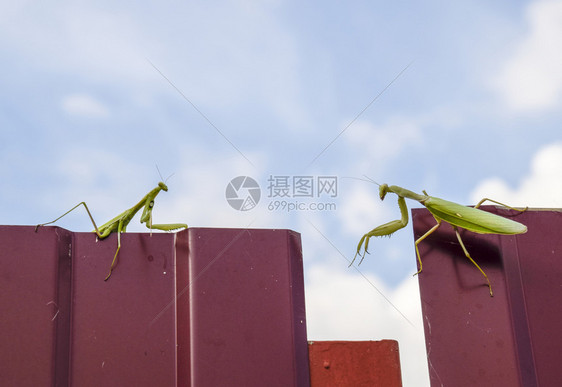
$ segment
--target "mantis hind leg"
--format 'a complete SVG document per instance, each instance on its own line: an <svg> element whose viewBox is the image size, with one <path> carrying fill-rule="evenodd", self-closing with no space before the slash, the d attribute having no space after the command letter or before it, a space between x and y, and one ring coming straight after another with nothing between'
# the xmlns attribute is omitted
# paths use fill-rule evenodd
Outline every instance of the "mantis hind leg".
<svg viewBox="0 0 562 387"><path fill-rule="evenodd" d="M512 207L497 201L487 198L483 198L483 199L479 201L477 205L474 206L474 208L479 208L485 201L489 201L507 208L510 209L521 212L525 212L528 208L528 207L523 208L525 209L520 209Z"/></svg>
<svg viewBox="0 0 562 387"><path fill-rule="evenodd" d="M89 217L95 229L95 232L100 239L102 239L108 235L109 233L105 234L101 234L85 202L81 202L57 218L52 221L45 223L36 225L35 230L36 233L39 227L54 223L68 214L81 205L83 205L86 210Z"/></svg>
<svg viewBox="0 0 562 387"><path fill-rule="evenodd" d="M486 279L490 294L493 298L493 294L491 284L488 277L485 273L480 267L473 259L464 245L457 227L454 226L455 232L461 246L464 252L466 257L473 263Z"/></svg>

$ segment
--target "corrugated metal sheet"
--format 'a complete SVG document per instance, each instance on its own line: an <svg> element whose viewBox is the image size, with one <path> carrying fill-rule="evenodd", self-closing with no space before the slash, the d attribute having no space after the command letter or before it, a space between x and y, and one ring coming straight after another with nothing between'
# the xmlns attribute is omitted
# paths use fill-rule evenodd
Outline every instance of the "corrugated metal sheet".
<svg viewBox="0 0 562 387"><path fill-rule="evenodd" d="M484 205L485 210L510 218L526 225L529 229L526 234L510 236L484 235L460 231L467 250L489 277L494 291L494 298L490 297L484 277L464 255L452 228L446 223L419 245L424 270L419 277L431 386L451 385L458 386L555 386L562 380L559 353L562 346L562 309L560 305L562 295L562 210L529 210L523 213ZM415 238L419 238L436 222L426 208L412 210Z"/></svg>
<svg viewBox="0 0 562 387"><path fill-rule="evenodd" d="M119 262L110 279L104 283L117 243L115 233L100 242L93 233L73 233L57 227L42 227L36 232L32 226L0 226L0 251L1 323L0 379L3 385L112 386L132 385L139 386L275 386L306 386L309 380L300 234L287 230L191 229L176 234L162 233L147 234L130 233L122 234Z"/></svg>

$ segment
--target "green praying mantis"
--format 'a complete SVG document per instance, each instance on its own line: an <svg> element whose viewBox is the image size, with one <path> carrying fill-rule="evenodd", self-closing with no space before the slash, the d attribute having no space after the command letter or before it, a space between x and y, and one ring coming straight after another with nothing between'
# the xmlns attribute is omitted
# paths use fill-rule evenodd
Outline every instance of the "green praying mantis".
<svg viewBox="0 0 562 387"><path fill-rule="evenodd" d="M143 207L143 211L140 220L140 224L145 223L146 227L150 229L157 229L165 231L169 231L188 227L187 224L180 223L166 224L152 224L152 212L154 205L154 200L161 190L168 191L167 185L163 182L159 182L157 187L153 189L148 193L135 205L107 222L98 228L85 202L81 202L54 220L53 221L37 225L35 229L36 233L39 227L54 223L81 205L83 205L87 212L90 219L94 226L96 235L100 240L106 238L113 232L117 232L117 248L107 276L105 278L105 282L109 279L116 264L119 251L121 247L120 238L120 234L126 231L127 226L139 210Z"/></svg>
<svg viewBox="0 0 562 387"><path fill-rule="evenodd" d="M419 265L419 269L414 275L422 273L422 263L418 247L419 243L438 229L442 222L449 223L455 231L458 240L466 257L473 263L486 279L491 297L493 294L491 284L487 275L473 259L466 248L461 238L458 228L462 228L476 233L509 235L526 233L527 228L524 224L478 209L486 200L520 212L526 211L528 209L517 209L487 198L482 199L474 208L465 206L435 197L429 196L425 190L422 195L398 186L383 184L379 187L379 196L382 201L389 192L395 193L398 197L398 204L401 214L401 219L392 221L377 227L364 235L360 240L355 256L349 266L353 265L357 255L361 255L361 249L364 242L364 253L359 264L363 261L371 237L384 236L389 236L396 231L406 226L408 222L408 210L405 202L405 198L416 200L427 208L438 223L415 241L415 248Z"/></svg>

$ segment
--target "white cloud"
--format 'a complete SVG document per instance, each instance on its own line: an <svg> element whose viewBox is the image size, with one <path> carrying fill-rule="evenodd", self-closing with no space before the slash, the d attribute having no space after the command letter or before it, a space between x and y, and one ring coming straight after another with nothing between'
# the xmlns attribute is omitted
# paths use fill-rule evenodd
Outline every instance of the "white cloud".
<svg viewBox="0 0 562 387"><path fill-rule="evenodd" d="M142 24L138 24L130 14L115 7L105 10L92 3L85 2L78 5L66 4L50 7L38 7L31 2L24 2L7 7L8 15L0 13L0 42L13 51L14 57L23 57L37 64L44 73L64 74L64 76L79 75L98 80L138 78L140 74L145 78L151 71L144 59L144 46L151 41L150 36L142 33Z"/></svg>
<svg viewBox="0 0 562 387"><path fill-rule="evenodd" d="M135 163L131 160L119 153L114 153L98 148L82 147L69 148L65 153L61 154L56 164L55 173L65 181L76 186L84 186L87 190L98 189L102 192L109 190L116 187L99 187L100 183L122 185L126 178L132 176L143 176L143 166Z"/></svg>
<svg viewBox="0 0 562 387"><path fill-rule="evenodd" d="M555 143L544 147L537 152L532 161L530 174L524 177L521 182L520 186L512 189L501 178L495 178L487 179L478 184L470 196L471 201L475 203L485 197L491 198L506 204L514 206L545 207L545 208L562 207L562 143Z"/></svg>
<svg viewBox="0 0 562 387"><path fill-rule="evenodd" d="M157 181L150 180L150 175L144 171L143 166L135 163L125 156L94 148L69 148L65 153L60 154L53 166L51 179L59 184L50 184L36 200L40 202L43 209L48 213L54 213L66 210L81 201L86 201L96 221L101 224L132 206L144 195L156 185ZM90 230L91 224L85 213L63 219L56 224L63 227L67 226L76 231L81 231L85 224ZM156 169L152 174L157 175Z"/></svg>
<svg viewBox="0 0 562 387"><path fill-rule="evenodd" d="M261 184L265 181L263 167L266 163L267 157L263 152L251 152L246 154L258 167L252 168L247 161L237 155L226 159L218 159L213 163L202 164L192 168L183 168L175 174L168 185L170 189L169 195L165 202L158 203L159 216L159 222L176 222L178 217L193 227L249 227L270 227L277 223L271 219L276 215L267 209L266 188ZM230 180L240 175L253 177L261 186L261 198L257 207L249 211L238 211L230 207L226 199L226 188ZM197 154L201 160L210 160L206 150L190 149L190 157ZM186 165L191 158L186 156L186 160L180 161L179 165Z"/></svg>
<svg viewBox="0 0 562 387"><path fill-rule="evenodd" d="M251 101L253 109L266 110L287 123L287 128L303 129L311 126L309 114L306 108L307 102L303 98L302 82L298 75L302 65L299 50L299 43L289 28L279 20L276 3L256 3L251 5L234 2L226 2L216 6L191 5L185 19L171 21L176 30L166 34L166 29L161 27L164 33L158 31L159 46L150 48L155 63L178 87L194 98L195 103L223 109L231 109ZM190 49L175 50L170 49L170 43L185 45ZM169 36L179 34L180 43L173 40L169 42ZM222 28L209 28L208 20L214 23ZM205 37L192 39L193 35ZM152 52L158 52L158 57Z"/></svg>
<svg viewBox="0 0 562 387"><path fill-rule="evenodd" d="M424 336L419 299L419 289L417 280L409 276L396 290L392 291L385 287L380 280L371 275L366 276L413 324L413 326L362 277L355 272L338 267L314 265L307 267L306 297L307 313L307 332L309 340L375 340L390 339L398 341L400 353L404 386L415 386L428 385L428 376Z"/></svg>
<svg viewBox="0 0 562 387"><path fill-rule="evenodd" d="M527 9L526 13L529 29L527 34L519 43L493 82L494 87L509 108L525 111L540 111L554 108L560 104L562 97L562 72L560 68L562 61L562 52L560 44L562 40L562 1L558 0L533 1Z"/></svg>
<svg viewBox="0 0 562 387"><path fill-rule="evenodd" d="M364 182L362 186L357 185L353 185L349 191L342 194L345 198L340 204L336 214L341 221L341 229L352 235L363 235L374 224L380 224L384 219L393 217L387 206L382 206L378 197L378 187Z"/></svg>
<svg viewBox="0 0 562 387"><path fill-rule="evenodd" d="M292 31L280 21L276 2L268 2L255 5L233 2L211 5L204 3L180 4L172 8L142 4L133 11L126 8L100 6L93 2L83 2L79 5L66 4L50 7L36 7L34 3L24 1L20 4L0 4L0 43L17 59L39 65L43 74L70 77L81 77L101 84L106 83L113 89L126 86L126 90L157 87L175 96L175 92L147 61L148 59L197 105L233 109L239 105L263 103L258 109L267 109L287 124L288 128L305 128L311 126L299 76L299 70L302 65L298 49L299 44ZM134 98L147 98L142 94L132 93Z"/></svg>
<svg viewBox="0 0 562 387"><path fill-rule="evenodd" d="M72 94L64 97L61 103L63 110L68 114L78 116L82 116L86 118L104 118L109 116L109 109L102 103L93 97L87 94Z"/></svg>
<svg viewBox="0 0 562 387"><path fill-rule="evenodd" d="M365 155L365 159L386 160L397 156L405 148L413 144L420 143L423 139L419 124L413 120L396 117L388 119L383 125L374 125L366 121L356 121L346 135L347 140L352 147L359 153Z"/></svg>

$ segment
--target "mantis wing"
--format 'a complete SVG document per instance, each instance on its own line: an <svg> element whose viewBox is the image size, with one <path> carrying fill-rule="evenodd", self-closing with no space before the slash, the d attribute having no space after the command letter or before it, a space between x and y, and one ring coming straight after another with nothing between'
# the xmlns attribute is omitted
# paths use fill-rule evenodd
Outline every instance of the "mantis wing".
<svg viewBox="0 0 562 387"><path fill-rule="evenodd" d="M468 230L474 232L484 234L502 234L506 235L513 234L521 234L527 232L527 227L521 223L484 211L470 207L463 206L459 204L435 197L430 197L422 203L434 216L451 224Z"/></svg>

